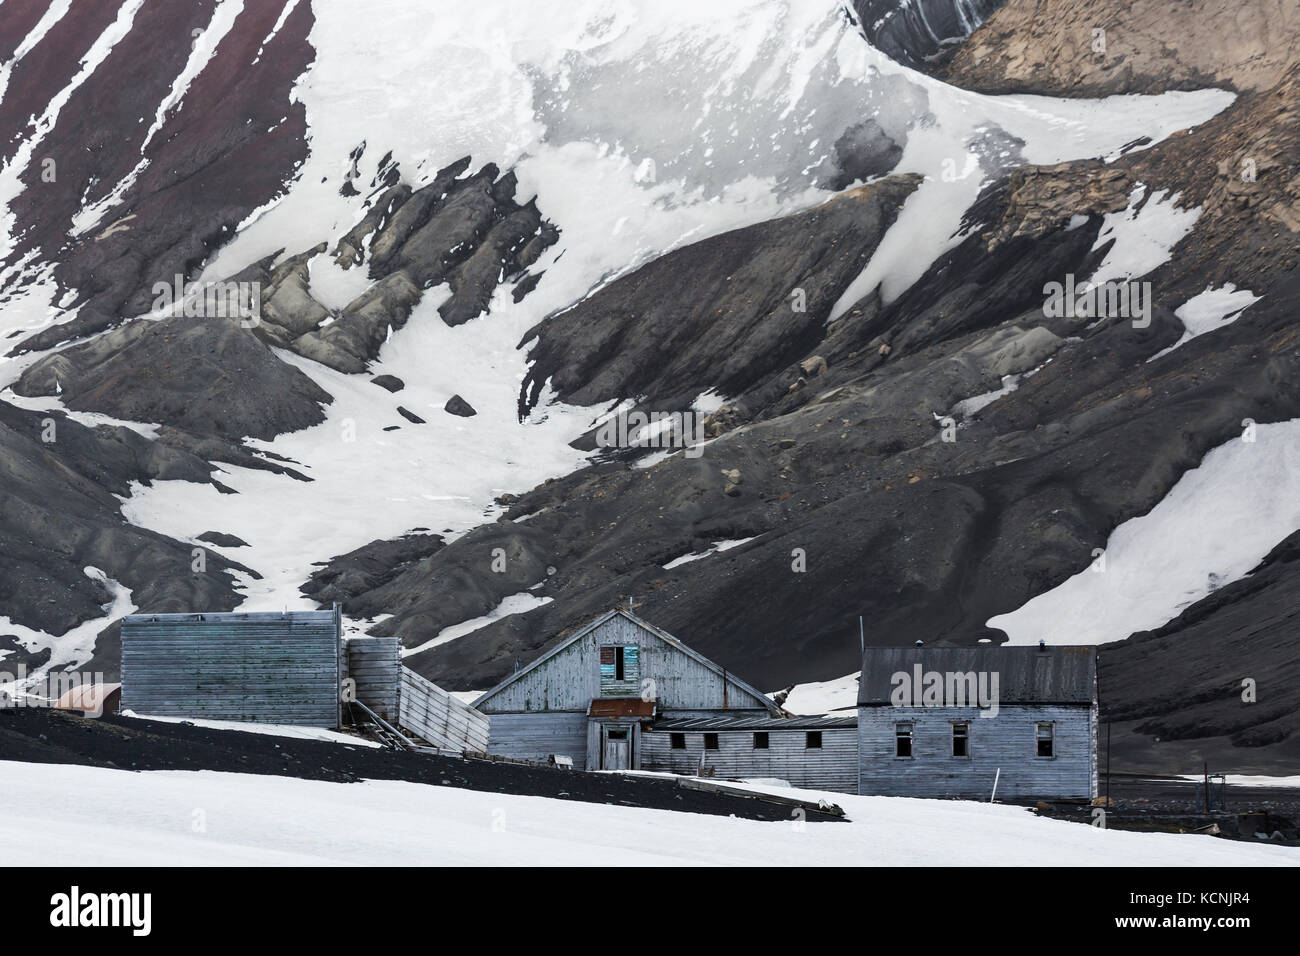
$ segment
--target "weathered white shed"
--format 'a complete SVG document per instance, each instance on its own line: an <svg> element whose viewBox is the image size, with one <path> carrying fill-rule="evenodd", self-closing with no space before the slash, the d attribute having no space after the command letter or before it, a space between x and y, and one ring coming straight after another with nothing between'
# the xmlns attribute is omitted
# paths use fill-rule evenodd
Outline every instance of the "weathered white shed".
<svg viewBox="0 0 1300 956"><path fill-rule="evenodd" d="M490 716L489 753L544 762L556 754L573 757L574 765L591 770L640 768L644 725L655 718L742 715L779 715L779 708L762 693L660 629L621 608L602 615L478 698L473 707Z"/></svg>

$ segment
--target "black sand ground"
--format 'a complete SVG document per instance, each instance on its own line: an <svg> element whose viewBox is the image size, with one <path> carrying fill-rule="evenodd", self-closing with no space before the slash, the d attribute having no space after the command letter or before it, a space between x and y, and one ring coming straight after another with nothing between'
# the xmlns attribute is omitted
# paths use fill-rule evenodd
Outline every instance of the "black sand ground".
<svg viewBox="0 0 1300 956"><path fill-rule="evenodd" d="M670 780L570 771L528 765L443 756L223 730L112 715L94 719L64 711L20 708L0 710L0 760L104 767L127 771L166 770L205 770L287 776L334 782L354 782L366 779L398 780L493 792L776 821L790 821L792 809L756 800L683 789ZM832 821L837 817L813 810L805 816L810 821ZM2 801L5 770L0 762L0 797Z"/></svg>

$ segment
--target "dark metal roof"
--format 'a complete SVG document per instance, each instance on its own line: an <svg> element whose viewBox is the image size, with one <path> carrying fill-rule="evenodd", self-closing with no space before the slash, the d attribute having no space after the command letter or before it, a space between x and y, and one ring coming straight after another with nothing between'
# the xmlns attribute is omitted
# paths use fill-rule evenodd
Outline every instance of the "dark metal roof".
<svg viewBox="0 0 1300 956"><path fill-rule="evenodd" d="M655 701L644 701L638 698L598 698L591 701L588 712L588 716L618 718L622 717L643 718L653 717L655 710Z"/></svg>
<svg viewBox="0 0 1300 956"><path fill-rule="evenodd" d="M889 705L895 685L893 675L901 672L913 676L918 663L924 672L996 674L998 682L997 701L1001 704L1028 703L1090 703L1095 697L1096 653L1092 646L978 646L956 647L907 646L903 647L867 647L864 654L858 701L860 706Z"/></svg>
<svg viewBox="0 0 1300 956"><path fill-rule="evenodd" d="M773 730L828 729L841 728L857 728L857 715L843 716L803 716L773 717L765 715L721 716L672 718L655 721L653 731Z"/></svg>

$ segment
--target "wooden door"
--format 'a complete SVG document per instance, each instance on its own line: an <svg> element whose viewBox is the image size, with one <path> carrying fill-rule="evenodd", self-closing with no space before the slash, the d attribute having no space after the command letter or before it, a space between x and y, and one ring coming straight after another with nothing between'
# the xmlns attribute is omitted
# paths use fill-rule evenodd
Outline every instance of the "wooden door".
<svg viewBox="0 0 1300 956"><path fill-rule="evenodd" d="M602 759L602 769L611 770L623 770L630 769L630 734L628 728L616 729L605 729Z"/></svg>

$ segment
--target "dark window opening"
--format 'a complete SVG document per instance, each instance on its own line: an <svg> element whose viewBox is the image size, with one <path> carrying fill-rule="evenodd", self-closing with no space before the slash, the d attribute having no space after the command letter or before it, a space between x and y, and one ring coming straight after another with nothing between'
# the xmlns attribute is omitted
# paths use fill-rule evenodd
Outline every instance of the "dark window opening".
<svg viewBox="0 0 1300 956"><path fill-rule="evenodd" d="M623 740L627 739L628 733L626 730L609 730L607 733L607 740Z"/></svg>
<svg viewBox="0 0 1300 956"><path fill-rule="evenodd" d="M952 723L952 756L957 757L969 757L969 738L970 724L964 723Z"/></svg>
<svg viewBox="0 0 1300 956"><path fill-rule="evenodd" d="M623 647L619 646L614 649L615 653L615 679L620 681L625 679L625 651Z"/></svg>
<svg viewBox="0 0 1300 956"><path fill-rule="evenodd" d="M913 754L913 725L909 723L898 723L896 727L896 757L912 758Z"/></svg>
<svg viewBox="0 0 1300 956"><path fill-rule="evenodd" d="M718 750L719 748L718 734L714 733L704 733L704 748L707 750Z"/></svg>
<svg viewBox="0 0 1300 956"><path fill-rule="evenodd" d="M753 736L753 749L769 749L769 734L766 732L755 732Z"/></svg>
<svg viewBox="0 0 1300 956"><path fill-rule="evenodd" d="M806 734L806 749L822 749L822 735L821 731L808 731Z"/></svg>
<svg viewBox="0 0 1300 956"><path fill-rule="evenodd" d="M1054 757L1054 725L1050 723L1038 723L1037 728L1037 757Z"/></svg>
<svg viewBox="0 0 1300 956"><path fill-rule="evenodd" d="M686 749L686 734L674 732L670 734L670 748L676 750L682 750Z"/></svg>

